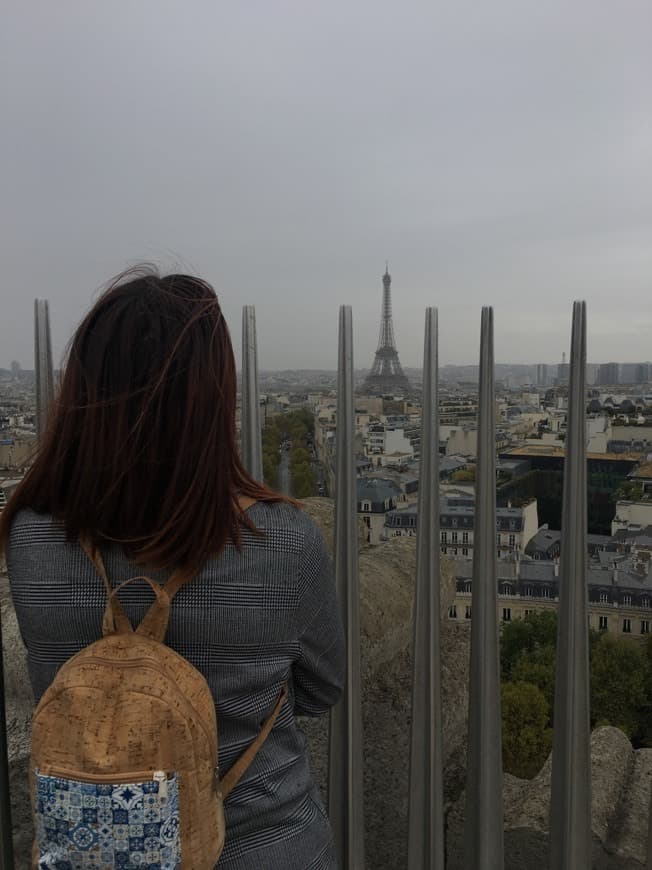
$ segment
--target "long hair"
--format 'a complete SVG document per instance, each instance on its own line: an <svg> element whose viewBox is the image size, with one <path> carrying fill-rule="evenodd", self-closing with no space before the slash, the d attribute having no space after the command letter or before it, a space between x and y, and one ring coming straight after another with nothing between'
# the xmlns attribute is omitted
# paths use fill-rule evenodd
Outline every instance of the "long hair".
<svg viewBox="0 0 652 870"><path fill-rule="evenodd" d="M79 326L70 343L60 390L51 408L48 423L34 461L0 516L0 545L6 546L13 518L22 507L46 513L63 522L69 542L83 535L98 543L118 542L137 563L195 571L230 541L240 546L242 526L254 527L238 503L238 495L264 501L289 500L254 481L241 464L236 445L236 365L229 333L213 287L199 278L175 273L162 277L150 266L141 266L123 273L108 286Z"/></svg>

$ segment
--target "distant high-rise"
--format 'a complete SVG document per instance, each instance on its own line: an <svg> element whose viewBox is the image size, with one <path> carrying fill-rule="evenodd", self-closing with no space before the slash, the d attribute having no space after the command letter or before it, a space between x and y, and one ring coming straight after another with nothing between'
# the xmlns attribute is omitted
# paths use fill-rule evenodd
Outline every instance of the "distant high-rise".
<svg viewBox="0 0 652 870"><path fill-rule="evenodd" d="M620 365L620 383L625 384L646 384L649 378L648 363L624 363Z"/></svg>
<svg viewBox="0 0 652 870"><path fill-rule="evenodd" d="M537 378L536 382L538 386L544 387L548 385L548 364L537 364Z"/></svg>
<svg viewBox="0 0 652 870"><path fill-rule="evenodd" d="M620 382L619 373L619 364L615 362L609 362L611 363L601 364L599 368L597 383L599 385L615 385Z"/></svg>
<svg viewBox="0 0 652 870"><path fill-rule="evenodd" d="M557 384L560 385L568 384L569 376L570 364L566 362L566 356L565 351L562 355L562 362L558 365L557 374Z"/></svg>
<svg viewBox="0 0 652 870"><path fill-rule="evenodd" d="M373 365L365 381L362 390L367 393L381 395L386 394L405 393L410 390L410 384L401 367L395 342L392 319L391 294L391 277L386 266L386 271L382 279L383 283L383 299L379 341Z"/></svg>

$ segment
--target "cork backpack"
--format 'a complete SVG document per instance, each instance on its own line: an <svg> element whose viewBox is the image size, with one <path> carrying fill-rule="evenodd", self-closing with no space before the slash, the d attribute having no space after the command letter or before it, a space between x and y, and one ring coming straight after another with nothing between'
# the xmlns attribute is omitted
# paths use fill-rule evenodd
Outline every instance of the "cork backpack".
<svg viewBox="0 0 652 870"><path fill-rule="evenodd" d="M146 576L131 578L112 590L100 553L84 540L81 544L103 578L107 594L102 637L65 662L38 704L33 718L31 772L36 835L32 868L59 870L131 868L155 868L159 870L212 870L222 852L225 836L223 802L253 760L271 730L288 693L285 685L275 708L252 743L223 778L219 778L216 706L206 679L188 661L164 644L172 599L187 578L176 572L163 587ZM139 627L133 629L117 596L121 589L139 579L149 584L156 598Z"/></svg>

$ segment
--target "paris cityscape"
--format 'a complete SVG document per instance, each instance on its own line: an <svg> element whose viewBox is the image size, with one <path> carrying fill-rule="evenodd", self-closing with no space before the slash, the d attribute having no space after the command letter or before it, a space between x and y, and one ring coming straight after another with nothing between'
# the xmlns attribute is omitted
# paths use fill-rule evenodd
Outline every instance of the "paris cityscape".
<svg viewBox="0 0 652 870"><path fill-rule="evenodd" d="M497 618L502 628L504 771L534 782L550 750L557 612L560 590L561 502L568 414L569 365L564 357L558 364L496 365L496 500ZM612 752L615 741L630 757L631 789L641 788L652 751L652 639L652 366L647 362L587 364L586 431L588 490L587 582L593 653L592 721L612 728L597 732ZM421 442L421 371L402 367L393 329L391 278L388 266L383 274L378 347L369 368L355 372L356 506L362 530L362 543L375 557L376 570L397 544L410 546L416 536ZM440 373L439 405L440 551L443 560L442 589L446 591L446 630L454 632L457 657L466 655L471 627L476 464L478 443L478 367L443 366ZM318 506L333 498L335 486L337 411L336 372L314 370L262 371L259 376L264 478L269 486ZM0 510L21 480L36 446L34 372L14 361L0 372ZM539 640L523 647L518 626L529 624ZM522 728L535 735L523 744ZM456 677L464 686L464 663ZM620 838L632 837L631 827Z"/></svg>
<svg viewBox="0 0 652 870"><path fill-rule="evenodd" d="M71 336L112 279L134 268L201 277L212 285L233 344L237 367L236 445L245 471L295 505L288 514L318 531L329 586L287 656L288 701L270 735L300 734L292 763L308 761L301 777L279 755L263 752L226 803L228 850L230 809L245 818L225 870L287 870L267 857L279 832L307 844L318 825L332 832L334 860L326 848L289 870L652 870L652 117L650 104L652 7L648 0L609 4L496 0L491 4L437 3L331 2L116 4L8 0L2 27L3 202L0 297L0 518L32 467L52 398L57 393ZM12 560L0 551L0 870L31 867L36 830L32 808L33 655L21 621ZM239 564L223 594L265 598L253 642L225 643L222 629L246 623L257 605L242 606L231 620L217 607L174 606L208 616L209 630L187 629L198 661L235 655L234 676L251 667L272 696L270 632L286 613L253 568ZM329 591L344 628L346 661L341 698L318 716L296 702L296 664L319 667L337 647L335 620L321 618ZM241 710L254 735L265 729L248 687L225 691L236 713L225 721L227 777ZM342 307L352 312L353 396L342 377ZM285 568L269 582L294 594L309 572ZM192 470L191 498L202 475L179 449L161 465ZM428 317L437 308L436 365L428 371ZM285 788L310 797L283 817ZM48 579L32 569L28 592L49 595ZM211 772L217 794L225 760L221 741ZM287 551L309 558L289 525ZM232 527L247 526L238 488ZM155 479L171 504L184 506L160 474ZM315 626L325 638L322 651L303 641ZM84 599L70 622L100 606ZM46 870L88 866L52 860ZM245 336L245 307L254 331Z"/></svg>

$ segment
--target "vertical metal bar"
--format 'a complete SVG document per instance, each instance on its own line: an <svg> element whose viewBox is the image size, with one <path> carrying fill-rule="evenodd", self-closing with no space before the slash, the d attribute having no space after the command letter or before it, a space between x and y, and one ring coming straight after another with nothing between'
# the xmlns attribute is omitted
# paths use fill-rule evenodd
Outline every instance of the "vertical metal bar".
<svg viewBox="0 0 652 870"><path fill-rule="evenodd" d="M554 720L550 824L550 870L577 870L591 865L591 800L588 614L588 595L586 571L587 536L587 496L585 424L586 307L584 302L574 302L573 313L568 418L564 475L560 570L560 594Z"/></svg>
<svg viewBox="0 0 652 870"><path fill-rule="evenodd" d="M242 380L241 427L242 461L249 474L257 481L263 481L262 442L258 388L257 344L255 310L254 306L245 305L243 309L242 320Z"/></svg>
<svg viewBox="0 0 652 870"><path fill-rule="evenodd" d="M13 856L12 827L9 778L9 767L6 722L4 678L4 667L2 649L2 631L0 623L0 870L13 870L14 866Z"/></svg>
<svg viewBox="0 0 652 870"><path fill-rule="evenodd" d="M500 682L497 601L495 455L495 407L494 382L493 309L485 306L482 310L479 387L479 418L472 593L471 663L469 705L469 741L467 769L465 831L465 870L504 870L503 800Z"/></svg>
<svg viewBox="0 0 652 870"><path fill-rule="evenodd" d="M342 608L346 643L346 685L342 698L330 713L329 779L328 796L329 813L339 857L340 870L364 870L363 750L360 657L359 581L358 566L358 537L356 503L356 472L354 446L354 400L352 315L350 306L341 306L339 314L339 340L336 451L335 526L335 578L338 597Z"/></svg>
<svg viewBox="0 0 652 870"><path fill-rule="evenodd" d="M37 439L40 440L46 429L48 412L54 395L54 384L49 310L48 299L35 299L35 367L36 389L36 427Z"/></svg>
<svg viewBox="0 0 652 870"><path fill-rule="evenodd" d="M646 870L652 870L652 791L651 789L650 798L649 819L648 828L647 857Z"/></svg>
<svg viewBox="0 0 652 870"><path fill-rule="evenodd" d="M424 348L421 454L418 506L417 547L417 571L413 615L414 624L412 703L408 824L408 869L413 870L444 870L445 851L444 846L442 715L441 702L440 629L439 458L438 439L438 362L437 309L428 307L426 311Z"/></svg>

